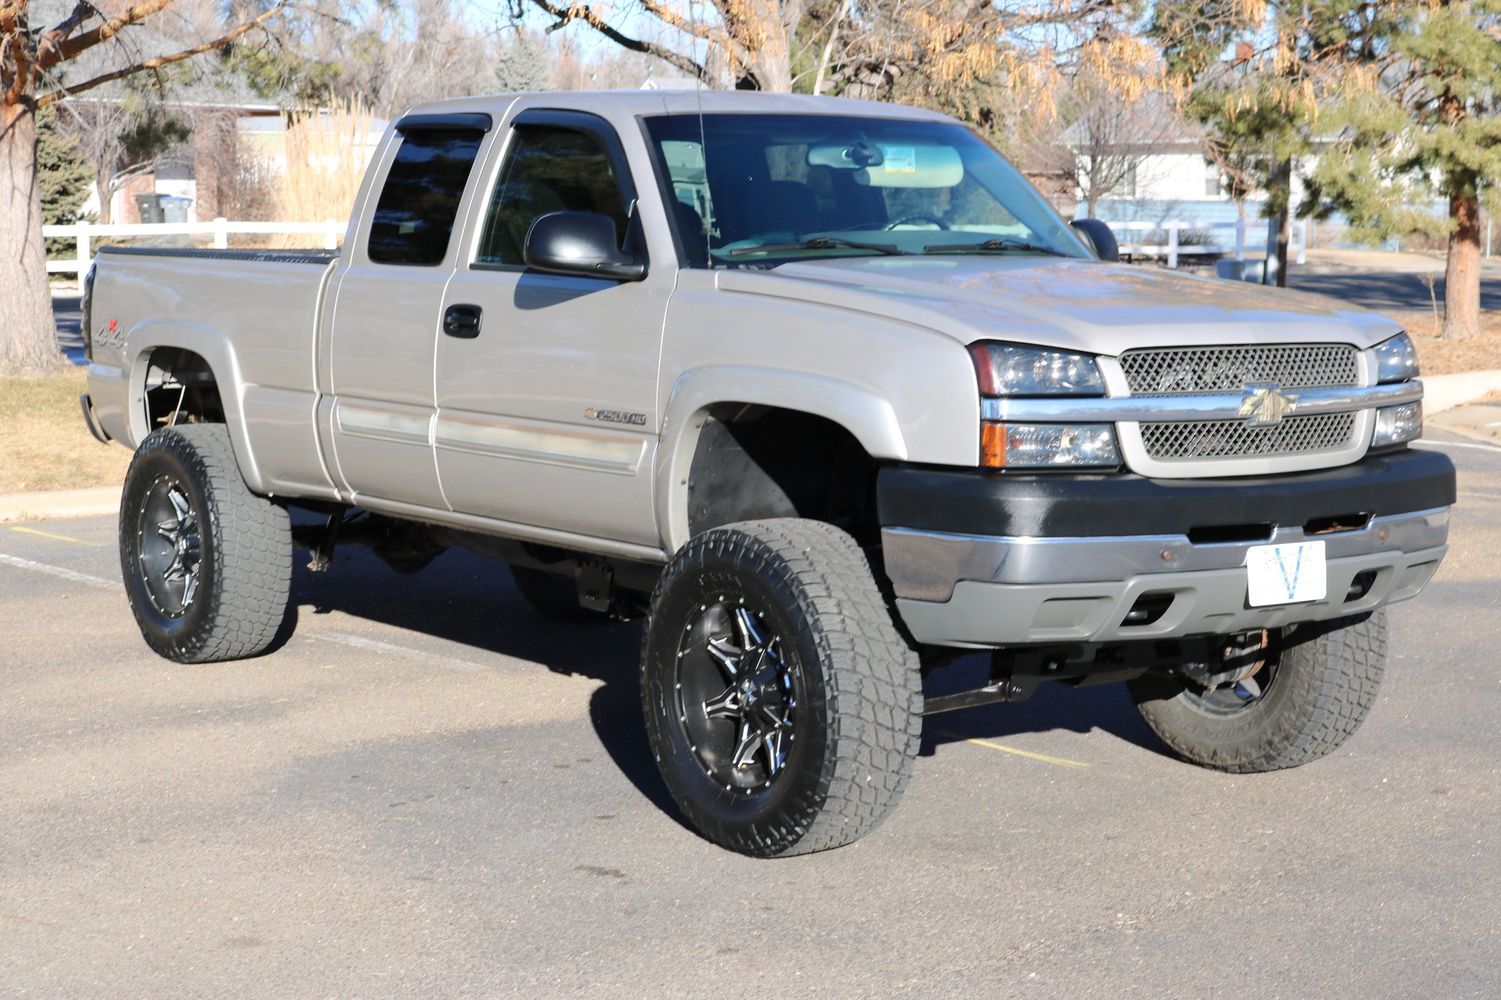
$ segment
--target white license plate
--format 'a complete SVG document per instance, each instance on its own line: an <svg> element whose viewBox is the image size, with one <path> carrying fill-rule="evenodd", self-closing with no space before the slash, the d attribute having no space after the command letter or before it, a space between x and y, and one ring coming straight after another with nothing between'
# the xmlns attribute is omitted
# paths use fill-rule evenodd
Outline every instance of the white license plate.
<svg viewBox="0 0 1501 1000"><path fill-rule="evenodd" d="M1327 577L1324 541L1253 546L1247 551L1248 601L1251 606L1258 607L1322 600L1327 595Z"/></svg>

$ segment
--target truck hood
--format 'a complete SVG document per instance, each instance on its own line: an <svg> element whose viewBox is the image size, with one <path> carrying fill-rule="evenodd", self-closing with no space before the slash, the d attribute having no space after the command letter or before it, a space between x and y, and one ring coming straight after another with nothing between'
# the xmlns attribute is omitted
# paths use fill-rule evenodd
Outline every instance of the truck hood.
<svg viewBox="0 0 1501 1000"><path fill-rule="evenodd" d="M938 256L932 257L851 257L786 264L769 271L733 270L718 272L719 285L723 290L802 301L887 318L944 333L965 344L984 339L1001 339L1107 355L1138 347L1237 343L1342 342L1368 348L1402 329L1393 321L1324 296L1213 278L1196 277L1155 267L1037 256Z"/></svg>

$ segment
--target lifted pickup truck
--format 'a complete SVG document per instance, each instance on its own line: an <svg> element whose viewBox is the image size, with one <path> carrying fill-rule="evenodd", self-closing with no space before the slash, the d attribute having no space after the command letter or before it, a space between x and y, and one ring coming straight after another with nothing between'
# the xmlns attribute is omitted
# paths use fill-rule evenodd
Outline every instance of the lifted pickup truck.
<svg viewBox="0 0 1501 1000"><path fill-rule="evenodd" d="M325 568L335 542L367 542L399 569L417 568L451 545L510 562L522 594L546 615L648 615L640 680L647 733L667 787L697 829L718 845L765 857L846 845L875 827L897 802L913 766L923 714L1027 696L1040 681L1125 680L1149 725L1187 761L1248 773L1303 764L1340 746L1370 711L1386 659L1385 605L1417 595L1444 556L1454 471L1443 455L1407 447L1422 431L1414 346L1394 323L1323 299L1118 264L1108 228L1064 221L1003 158L951 118L910 108L795 96L641 93L498 96L423 106L397 121L376 151L340 252L103 251L91 278L85 311L91 363L85 414L97 437L134 447L120 514L120 558L130 606L150 647L183 663L253 656L274 648L287 616L294 541ZM923 700L923 674L971 650L990 650L991 678L982 688ZM321 513L296 530L289 507Z"/></svg>

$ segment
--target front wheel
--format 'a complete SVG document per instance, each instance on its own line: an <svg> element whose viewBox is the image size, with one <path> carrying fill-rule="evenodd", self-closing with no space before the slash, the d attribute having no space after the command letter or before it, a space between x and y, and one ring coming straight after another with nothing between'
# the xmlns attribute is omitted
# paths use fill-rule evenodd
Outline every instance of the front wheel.
<svg viewBox="0 0 1501 1000"><path fill-rule="evenodd" d="M825 523L786 519L742 523L708 531L686 544L664 572L653 596L642 661L642 692L648 736L665 783L690 822L710 840L734 851L762 857L802 854L846 845L875 828L895 806L909 777L920 736L921 687L916 655L900 640L864 554L849 535Z"/></svg>
<svg viewBox="0 0 1501 1000"><path fill-rule="evenodd" d="M1144 720L1171 749L1190 762L1219 770L1242 773L1261 772L1297 766L1325 756L1343 744L1363 722L1375 701L1386 660L1387 628L1383 612L1374 615L1294 626L1269 634L1265 650L1246 677L1208 689L1184 679L1149 674L1129 682L1130 691Z"/></svg>

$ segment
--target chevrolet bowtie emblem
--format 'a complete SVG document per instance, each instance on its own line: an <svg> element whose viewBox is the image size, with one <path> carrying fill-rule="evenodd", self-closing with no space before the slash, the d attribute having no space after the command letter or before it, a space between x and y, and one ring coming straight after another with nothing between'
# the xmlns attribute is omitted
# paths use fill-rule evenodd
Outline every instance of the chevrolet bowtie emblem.
<svg viewBox="0 0 1501 1000"><path fill-rule="evenodd" d="M1245 393L1238 411L1240 416L1248 418L1248 424L1254 427L1279 425L1285 417L1296 409L1297 395L1282 392L1279 385L1272 383L1253 383L1244 385Z"/></svg>

